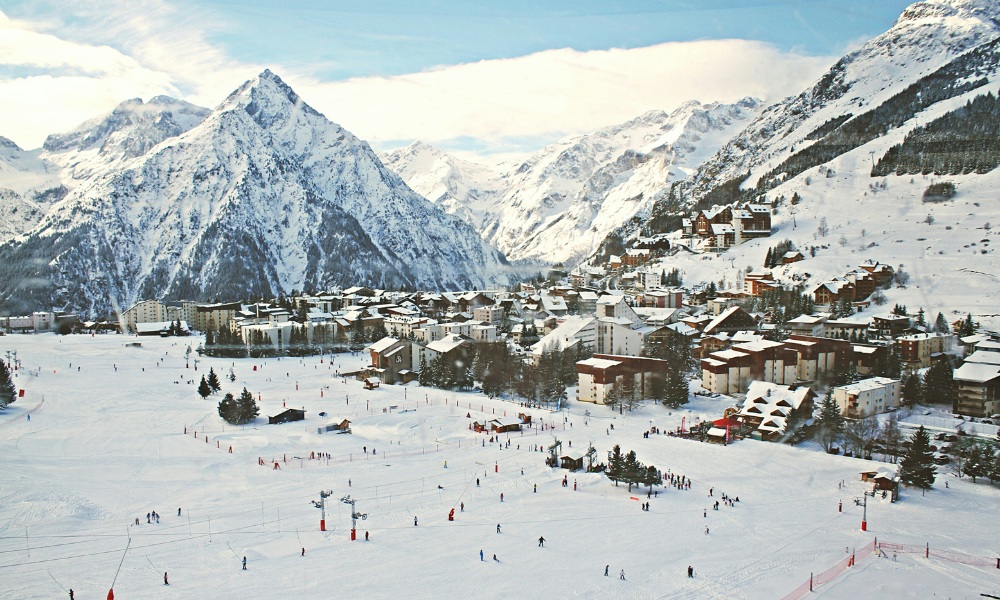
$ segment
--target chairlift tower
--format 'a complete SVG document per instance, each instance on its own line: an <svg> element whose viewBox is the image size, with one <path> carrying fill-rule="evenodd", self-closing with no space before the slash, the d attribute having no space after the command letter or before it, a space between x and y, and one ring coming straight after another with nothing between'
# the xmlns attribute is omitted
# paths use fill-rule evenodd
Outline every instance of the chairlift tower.
<svg viewBox="0 0 1000 600"><path fill-rule="evenodd" d="M320 502L312 501L313 506L321 510L320 531L326 531L325 526L325 499L332 495L332 490L328 491L320 491Z"/></svg>
<svg viewBox="0 0 1000 600"><path fill-rule="evenodd" d="M367 517L367 513L358 513L355 509L356 499L351 499L350 495L341 498L341 502L351 506L351 517L352 519L351 536L352 541L356 540L356 524L358 519L365 520Z"/></svg>

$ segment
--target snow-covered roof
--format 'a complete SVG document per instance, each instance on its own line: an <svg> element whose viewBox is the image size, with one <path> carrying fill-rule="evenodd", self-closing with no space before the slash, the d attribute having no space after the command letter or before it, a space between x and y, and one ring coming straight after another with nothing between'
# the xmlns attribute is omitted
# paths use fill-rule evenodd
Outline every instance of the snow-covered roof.
<svg viewBox="0 0 1000 600"><path fill-rule="evenodd" d="M978 383L984 383L1000 376L1000 366L983 363L971 363L967 362L954 371L953 378L957 381L966 381Z"/></svg>
<svg viewBox="0 0 1000 600"><path fill-rule="evenodd" d="M899 380L881 377L875 377L838 387L835 389L842 389L849 393L854 392L859 392L879 389L891 383L899 383Z"/></svg>
<svg viewBox="0 0 1000 600"><path fill-rule="evenodd" d="M427 348L432 350L441 354L446 354L449 352L462 345L464 342L460 337L454 334L449 334L440 340L432 342L427 345Z"/></svg>
<svg viewBox="0 0 1000 600"><path fill-rule="evenodd" d="M729 360L742 357L749 356L742 352L736 350L728 349L727 350L723 350L711 353L711 356L720 359L725 360Z"/></svg>
<svg viewBox="0 0 1000 600"><path fill-rule="evenodd" d="M714 319L705 327L704 332L709 333L716 327L720 325L733 314L742 309L738 306L732 306L727 308Z"/></svg>
<svg viewBox="0 0 1000 600"><path fill-rule="evenodd" d="M400 340L387 336L370 345L367 349L368 350L378 353L384 352L388 348Z"/></svg>
<svg viewBox="0 0 1000 600"><path fill-rule="evenodd" d="M577 362L578 365L583 365L601 369L605 369L622 364L622 362L608 359L598 358L591 358Z"/></svg>

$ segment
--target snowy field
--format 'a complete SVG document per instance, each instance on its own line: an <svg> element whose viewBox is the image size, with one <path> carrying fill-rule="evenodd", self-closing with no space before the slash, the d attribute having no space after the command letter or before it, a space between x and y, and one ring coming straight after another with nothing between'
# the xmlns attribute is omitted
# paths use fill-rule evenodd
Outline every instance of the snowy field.
<svg viewBox="0 0 1000 600"><path fill-rule="evenodd" d="M673 411L651 406L622 417L605 408L572 402L566 412L529 411L557 431L531 430L503 437L504 449L468 429L472 419L518 412L518 404L467 394L392 385L365 392L359 382L336 377L336 370L353 370L367 362L364 356L337 355L332 366L327 359L205 359L185 370L184 349L198 340L43 335L0 337L0 350L16 350L24 366L15 381L27 394L0 415L0 597L7 599L65 598L72 587L78 599L105 598L121 562L114 589L116 598L779 598L845 558L845 548L862 548L875 538L990 557L1000 553L1000 490L949 476L925 496L905 489L901 502L869 501L868 532L860 532L861 510L852 500L865 490L857 475L869 462L774 444L745 441L725 447L642 433L652 424L664 428L721 415L725 400L698 399L689 410ZM830 598L968 598L1000 590L1000 571L903 553L896 561L869 556L812 595ZM694 480L690 491L660 488L648 512L640 510L646 494L612 484L604 476L546 468L543 454L528 449L552 442L553 435L583 451L591 441L603 460L613 443L637 452L640 461ZM223 380L223 392L247 389L262 398L262 416L255 427L224 427L215 409L221 394L203 400L196 392L197 379L212 366L222 377L233 367L237 381ZM270 426L263 417L280 411L283 404L307 410L306 421ZM316 434L317 428L336 415L353 419L352 435ZM349 509L338 500L349 493L367 519L358 523L358 541L349 541ZM321 490L330 490L326 532L319 532L320 511L310 505ZM711 508L722 493L740 497L735 507ZM330 453L330 461L301 459L313 452ZM149 511L161 514L159 525L145 523Z"/></svg>

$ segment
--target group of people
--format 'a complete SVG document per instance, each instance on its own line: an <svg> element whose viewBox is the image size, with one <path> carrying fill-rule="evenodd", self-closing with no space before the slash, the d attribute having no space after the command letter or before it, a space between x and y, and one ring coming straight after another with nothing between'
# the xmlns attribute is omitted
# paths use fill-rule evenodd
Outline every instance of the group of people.
<svg viewBox="0 0 1000 600"><path fill-rule="evenodd" d="M668 484L679 490L690 490L691 484L691 480L682 475L676 475L668 471L667 475L664 479L664 485Z"/></svg>
<svg viewBox="0 0 1000 600"><path fill-rule="evenodd" d="M160 516L156 511L152 511L147 513L146 517L147 519L147 524L159 524L159 520ZM134 525L140 525L140 519L138 516L135 520ZM178 508L177 516L181 516L181 508Z"/></svg>

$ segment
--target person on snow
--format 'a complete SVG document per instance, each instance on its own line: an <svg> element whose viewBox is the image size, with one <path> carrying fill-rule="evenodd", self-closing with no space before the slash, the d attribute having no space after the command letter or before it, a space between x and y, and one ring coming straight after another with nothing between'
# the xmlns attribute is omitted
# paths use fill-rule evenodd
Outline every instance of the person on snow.
<svg viewBox="0 0 1000 600"><path fill-rule="evenodd" d="M367 530L365 533L365 541L369 541L369 533Z"/></svg>
<svg viewBox="0 0 1000 600"><path fill-rule="evenodd" d="M622 569L620 573L620 580L625 580L624 570Z"/></svg>
<svg viewBox="0 0 1000 600"><path fill-rule="evenodd" d="M178 508L178 515L180 518L181 514L181 508Z"/></svg>
<svg viewBox="0 0 1000 600"><path fill-rule="evenodd" d="M499 523L498 524L496 529L498 534L502 533L501 532L501 527Z"/></svg>
<svg viewBox="0 0 1000 600"><path fill-rule="evenodd" d="M247 566L247 559L245 555L242 560L242 570L247 570L246 564Z"/></svg>
<svg viewBox="0 0 1000 600"><path fill-rule="evenodd" d="M418 526L418 520L416 516L414 516L414 526Z"/></svg>
<svg viewBox="0 0 1000 600"><path fill-rule="evenodd" d="M147 513L147 524L150 524L151 522L151 513Z"/></svg>
<svg viewBox="0 0 1000 600"><path fill-rule="evenodd" d="M542 536L541 535L538 541L539 541L539 547L544 547L545 538Z"/></svg>
<svg viewBox="0 0 1000 600"><path fill-rule="evenodd" d="M480 485L480 481L478 477L477 476L476 482L476 486L479 487Z"/></svg>
<svg viewBox="0 0 1000 600"><path fill-rule="evenodd" d="M483 550L480 550L480 557L481 561L484 561L484 555Z"/></svg>
<svg viewBox="0 0 1000 600"><path fill-rule="evenodd" d="M70 588L69 593L70 600L74 600L74 593L72 589L71 590Z"/></svg>
<svg viewBox="0 0 1000 600"><path fill-rule="evenodd" d="M460 512L464 512L464 502L463 502L461 503L460 504Z"/></svg>
<svg viewBox="0 0 1000 600"><path fill-rule="evenodd" d="M497 557L495 553L493 556L493 559L494 561L499 563L500 562Z"/></svg>
<svg viewBox="0 0 1000 600"><path fill-rule="evenodd" d="M503 502L503 498L504 496L502 492L500 495L500 501Z"/></svg>
<svg viewBox="0 0 1000 600"><path fill-rule="evenodd" d="M533 493L537 493L537 483L534 484Z"/></svg>
<svg viewBox="0 0 1000 600"><path fill-rule="evenodd" d="M301 547L301 556L304 556L305 552L304 546L302 549Z"/></svg>
<svg viewBox="0 0 1000 600"><path fill-rule="evenodd" d="M604 576L607 577L609 576L609 566L611 565L606 565Z"/></svg>
<svg viewBox="0 0 1000 600"><path fill-rule="evenodd" d="M693 567L689 565L687 568L687 575L689 578L693 578Z"/></svg>
<svg viewBox="0 0 1000 600"><path fill-rule="evenodd" d="M164 572L164 585L169 585L168 581L167 572Z"/></svg>

